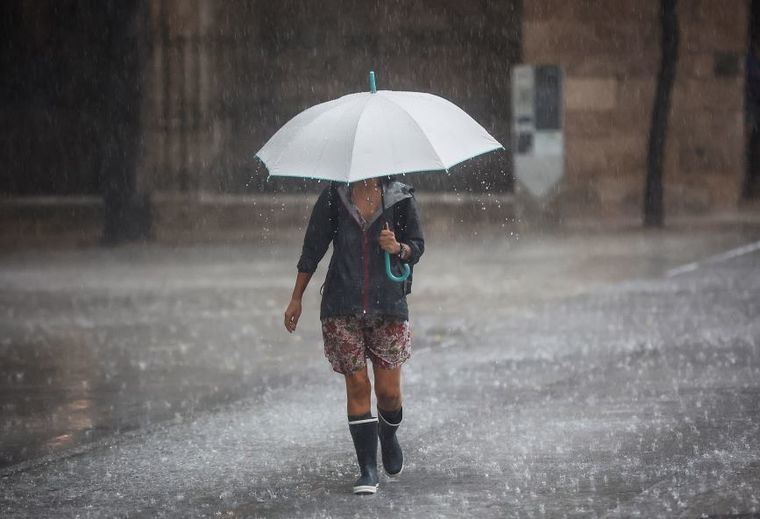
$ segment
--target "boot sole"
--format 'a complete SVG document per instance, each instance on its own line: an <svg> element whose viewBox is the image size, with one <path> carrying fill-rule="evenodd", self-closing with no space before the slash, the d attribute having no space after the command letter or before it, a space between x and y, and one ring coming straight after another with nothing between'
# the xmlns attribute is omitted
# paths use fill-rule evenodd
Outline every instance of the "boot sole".
<svg viewBox="0 0 760 519"><path fill-rule="evenodd" d="M378 485L363 485L359 486L353 486L353 494L365 495L374 494L377 492Z"/></svg>
<svg viewBox="0 0 760 519"><path fill-rule="evenodd" d="M389 477L391 478L395 478L400 476L402 474L404 466L402 464L402 468L396 473L391 473L384 469L385 474Z"/></svg>

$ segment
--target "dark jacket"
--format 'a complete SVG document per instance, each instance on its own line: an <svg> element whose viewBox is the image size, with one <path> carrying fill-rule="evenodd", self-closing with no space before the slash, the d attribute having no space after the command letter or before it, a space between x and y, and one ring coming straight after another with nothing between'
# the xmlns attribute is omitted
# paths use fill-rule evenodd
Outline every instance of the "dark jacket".
<svg viewBox="0 0 760 519"><path fill-rule="evenodd" d="M397 181L383 182L384 214L381 206L369 221L364 224L358 210L350 199L348 185L333 183L322 192L314 207L305 236L301 257L298 263L298 271L313 273L332 241L333 252L324 284L320 318L351 315L380 315L408 319L406 296L410 292L412 275L404 282L394 282L386 276L384 254L378 243L380 232L388 221L398 241L411 247L411 257L406 260L411 267L418 262L424 251L424 241L413 188ZM392 266L397 276L401 272L399 258L392 256Z"/></svg>

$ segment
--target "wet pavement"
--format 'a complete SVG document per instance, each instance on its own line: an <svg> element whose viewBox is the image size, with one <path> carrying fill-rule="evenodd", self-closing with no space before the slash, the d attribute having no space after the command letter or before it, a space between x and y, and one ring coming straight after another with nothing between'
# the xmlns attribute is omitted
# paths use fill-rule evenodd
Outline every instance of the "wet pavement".
<svg viewBox="0 0 760 519"><path fill-rule="evenodd" d="M296 243L269 243L264 247L144 247L6 253L0 257L0 515L4 517L202 516L243 517L464 516L683 516L760 514L760 251L754 251L676 271L672 269L760 239L760 227L735 228L517 235L491 228L465 237L431 236L410 297L415 338L413 358L405 368L405 423L400 433L408 463L400 481L382 480L379 495L360 499L348 494L356 472L345 417L342 381L323 359L317 318L318 288L326 260L308 291L299 331L293 337L282 331L281 316L292 286L298 247Z"/></svg>

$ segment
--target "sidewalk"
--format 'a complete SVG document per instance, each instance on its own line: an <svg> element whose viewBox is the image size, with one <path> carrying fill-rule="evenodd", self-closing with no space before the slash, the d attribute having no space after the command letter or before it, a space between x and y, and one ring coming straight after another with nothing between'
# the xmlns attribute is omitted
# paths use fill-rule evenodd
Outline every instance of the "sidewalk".
<svg viewBox="0 0 760 519"><path fill-rule="evenodd" d="M296 335L284 334L280 317L292 287L299 243L273 243L269 248L246 245L169 247L155 244L103 249L6 252L0 260L0 349L3 458L0 512L4 517L145 516L208 517L334 517L403 515L413 517L604 515L646 515L751 513L760 453L758 326L759 268L755 253L670 278L665 275L675 268L760 239L760 228L747 226L652 232L630 231L515 234L497 225L452 233L430 232L425 260L416 268L411 304L415 338L414 353L405 373L406 419L402 436L409 460L401 482L382 481L378 497L358 501L348 493L355 471L344 413L342 384L322 358L317 312L323 264L306 294L304 315Z"/></svg>
<svg viewBox="0 0 760 519"><path fill-rule="evenodd" d="M115 430L128 430L240 398L251 390L249 375L265 370L290 372L288 365L307 350L289 351L286 346L292 339L303 345L321 343L315 316L319 298L318 291L329 257L329 251L305 297L306 312L300 332L292 338L282 332L281 315L292 286L301 240L300 234L287 243L283 238L263 245L194 246L132 245L123 247L17 251L0 254L0 302L7 312L0 316L1 390L13 407L28 398L29 388L37 388L34 419L23 429L12 427L0 432L6 463L64 449L108 435ZM648 232L638 229L610 232L564 232L521 234L499 226L458 228L459 233L429 231L424 261L417 267L410 304L419 324L444 337L459 325L468 330L479 320L496 322L509 316L531 315L536 305L587 293L621 281L662 277L668 270L760 238L760 228L745 227ZM71 404L95 390L102 394L81 410L71 411ZM81 433L50 443L51 438L70 433L70 419L79 420ZM25 404L6 415L10 420L27 412ZM60 409L60 423L47 419L51 409ZM126 393L120 385L142 381ZM93 387L77 387L81 380L92 380ZM146 408L141 404L148 399L160 403ZM309 350L310 358L320 358L319 350Z"/></svg>
<svg viewBox="0 0 760 519"><path fill-rule="evenodd" d="M270 240L275 233L291 232L303 233L316 198L316 194L265 194L256 196L161 194L151 197L154 241L168 244L217 243L248 243L258 240ZM102 199L91 196L71 197L36 197L0 199L0 247L8 248L88 246L98 244L101 235L103 214ZM418 197L425 214L428 229L448 229L462 222L490 225L497 224L514 225L515 219L513 197L508 194L422 194Z"/></svg>
<svg viewBox="0 0 760 519"><path fill-rule="evenodd" d="M281 235L287 240L297 239L304 231L316 194L277 194L252 196L161 194L152 197L153 229L154 241L161 244L240 243L271 242ZM0 199L0 248L9 249L92 246L99 243L102 230L102 201L99 197L74 196L70 197L37 197ZM484 228L495 227L524 234L547 231L546 227L534 227L522 218L514 196L507 193L420 193L418 197L427 232L445 233L450 231L461 233L463 228ZM760 206L746 205L734 211L692 216L668 216L666 225L673 229L730 227L740 225L760 225ZM613 229L629 230L642 227L639 217L590 218L565 217L557 226L558 232L603 232Z"/></svg>

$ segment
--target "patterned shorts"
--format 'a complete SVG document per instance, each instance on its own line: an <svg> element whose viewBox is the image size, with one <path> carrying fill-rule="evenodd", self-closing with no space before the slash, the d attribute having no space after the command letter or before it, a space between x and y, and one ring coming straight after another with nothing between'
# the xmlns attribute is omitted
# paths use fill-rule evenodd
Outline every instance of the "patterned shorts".
<svg viewBox="0 0 760 519"><path fill-rule="evenodd" d="M397 368L411 356L411 328L408 321L376 316L347 316L326 318L322 320L322 327L325 355L336 372L343 374L349 374L366 367L366 357L371 359L374 366L385 369Z"/></svg>

